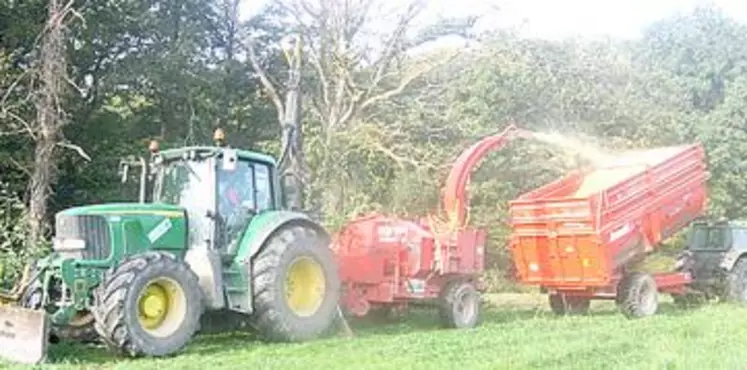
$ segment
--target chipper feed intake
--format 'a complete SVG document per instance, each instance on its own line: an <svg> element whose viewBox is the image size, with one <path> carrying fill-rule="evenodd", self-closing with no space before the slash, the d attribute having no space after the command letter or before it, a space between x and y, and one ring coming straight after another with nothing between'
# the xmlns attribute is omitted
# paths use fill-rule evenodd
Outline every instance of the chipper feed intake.
<svg viewBox="0 0 747 370"><path fill-rule="evenodd" d="M543 287L552 291L581 292L588 297L615 294L620 280L630 285L623 273L625 267L640 261L662 241L679 231L702 213L706 205L706 168L703 148L697 144L625 153L591 170L575 172L523 195L510 203L511 226L510 245L519 281ZM667 280L655 280L659 286L682 283L679 277Z"/></svg>

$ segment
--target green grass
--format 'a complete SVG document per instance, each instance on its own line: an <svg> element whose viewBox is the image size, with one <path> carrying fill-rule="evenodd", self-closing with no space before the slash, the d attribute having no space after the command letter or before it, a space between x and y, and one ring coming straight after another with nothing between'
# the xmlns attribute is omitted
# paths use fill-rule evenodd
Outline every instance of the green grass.
<svg viewBox="0 0 747 370"><path fill-rule="evenodd" d="M485 311L483 324L475 330L440 330L435 314L428 311L416 311L404 319L387 322L351 321L356 334L354 338L335 337L302 344L265 344L248 334L200 336L181 354L172 358L127 360L110 356L105 350L95 347L60 345L54 346L50 353L52 364L43 368L74 369L197 369L204 370L227 369L325 369L349 368L364 369L531 369L744 369L747 358L747 309L725 304L715 304L697 309L679 310L664 300L657 316L639 320L628 320L618 313L610 302L593 302L590 316L574 317L555 317L547 311L544 297L529 295L492 295ZM24 368L5 364L10 368Z"/></svg>

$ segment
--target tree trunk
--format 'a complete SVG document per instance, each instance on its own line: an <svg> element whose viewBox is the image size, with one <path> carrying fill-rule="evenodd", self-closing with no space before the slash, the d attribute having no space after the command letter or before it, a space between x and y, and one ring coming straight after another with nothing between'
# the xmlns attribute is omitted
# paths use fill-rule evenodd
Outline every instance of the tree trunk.
<svg viewBox="0 0 747 370"><path fill-rule="evenodd" d="M49 0L47 31L43 38L40 59L39 87L37 91L35 102L36 108L36 141L34 169L30 181L29 214L29 245L35 247L44 241L51 228L47 216L47 203L51 193L51 187L54 183L56 178L56 166L55 149L59 139L60 127L62 123L61 107L61 99L66 73L66 62L64 53L63 26L63 6L56 0Z"/></svg>
<svg viewBox="0 0 747 370"><path fill-rule="evenodd" d="M290 209L300 211L304 208L305 183L308 177L308 173L303 150L303 126L301 117L302 109L300 86L301 78L302 58L299 38L299 43L289 69L289 78L285 103L284 122L281 122L282 128L282 145L284 149L281 160L280 172L283 176L287 205Z"/></svg>

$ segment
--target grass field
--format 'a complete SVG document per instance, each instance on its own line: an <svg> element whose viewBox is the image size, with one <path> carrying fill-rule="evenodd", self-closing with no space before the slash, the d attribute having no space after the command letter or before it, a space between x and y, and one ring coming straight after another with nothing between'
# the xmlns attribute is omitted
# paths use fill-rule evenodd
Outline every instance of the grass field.
<svg viewBox="0 0 747 370"><path fill-rule="evenodd" d="M747 363L747 309L724 304L717 304L690 310L677 309L664 298L656 317L632 321L621 316L610 302L593 302L590 316L576 317L556 317L549 313L543 295L489 295L482 326L473 330L440 330L435 314L418 310L405 319L389 322L355 321L350 322L357 335L353 338L336 337L303 344L265 344L246 334L198 337L181 355L172 358L128 360L113 358L102 349L95 347L60 345L54 347L50 354L52 364L43 368L74 369L125 369L129 370L196 369L205 370L228 369L457 369L744 369ZM0 367L23 368L0 363Z"/></svg>

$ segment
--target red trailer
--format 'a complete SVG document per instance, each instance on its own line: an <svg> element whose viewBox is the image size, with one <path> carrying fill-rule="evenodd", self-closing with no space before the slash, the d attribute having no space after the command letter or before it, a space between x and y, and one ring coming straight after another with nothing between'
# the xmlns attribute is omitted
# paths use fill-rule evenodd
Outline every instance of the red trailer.
<svg viewBox="0 0 747 370"><path fill-rule="evenodd" d="M521 196L510 203L511 231L510 246L519 282L539 286L548 293L551 307L556 314L587 311L591 299L615 299L622 312L629 317L649 316L658 308L658 292L681 293L693 278L686 272L651 274L632 271L630 266L640 261L662 241L676 233L702 214L706 206L706 184L707 176L704 149L698 144L627 153L605 166L574 172L556 181Z"/></svg>
<svg viewBox="0 0 747 370"><path fill-rule="evenodd" d="M434 304L439 307L444 324L448 327L473 327L478 323L480 312L481 275L484 269L484 251L486 231L467 227L467 185L470 173L486 154L502 147L513 137L523 132L512 125L499 134L484 138L466 150L457 158L447 179L443 197L444 214L414 221L379 215L366 216L348 223L335 237L333 245L344 289L341 306L356 316L364 316L372 309L383 309L387 310L403 308L410 304Z"/></svg>

